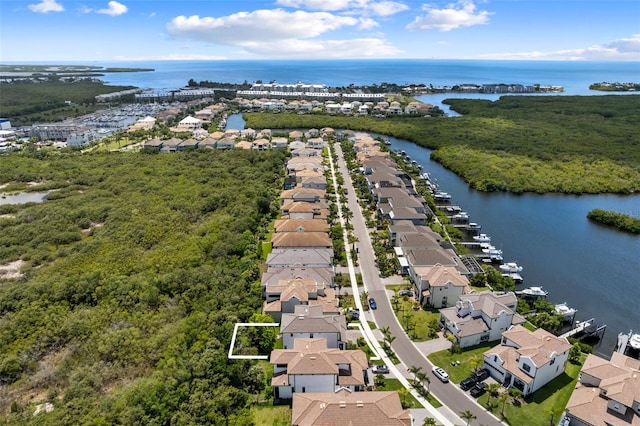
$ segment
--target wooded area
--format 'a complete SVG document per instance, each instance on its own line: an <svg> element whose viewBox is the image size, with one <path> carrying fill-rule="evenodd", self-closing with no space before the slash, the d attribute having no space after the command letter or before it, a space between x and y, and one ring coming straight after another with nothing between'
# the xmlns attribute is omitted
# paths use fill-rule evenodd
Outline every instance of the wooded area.
<svg viewBox="0 0 640 426"><path fill-rule="evenodd" d="M249 403L268 386L265 371L253 361L226 359L235 322L267 322L267 318L259 314L262 301L259 278L260 238L265 235L272 220L278 215L285 153L278 149L266 152L199 150L168 155L131 153L91 154L69 153L17 153L2 157L0 184L9 183L3 190L51 190L47 202L0 206L0 266L15 261L24 261L21 277L0 280L0 410L4 424L108 425L224 424L247 425L253 421ZM260 332L245 334L235 345L245 354L269 353ZM36 403L54 402L54 411L33 416Z"/></svg>
<svg viewBox="0 0 640 426"><path fill-rule="evenodd" d="M244 114L248 128L311 128L332 127L337 129L366 130L403 139L434 150L432 157L461 176L474 188L487 191L586 193L632 193L640 190L640 135L637 124L640 116L640 96L504 96L495 102L473 99L450 99L445 102L465 116L445 119L400 116L387 118L255 113Z"/></svg>

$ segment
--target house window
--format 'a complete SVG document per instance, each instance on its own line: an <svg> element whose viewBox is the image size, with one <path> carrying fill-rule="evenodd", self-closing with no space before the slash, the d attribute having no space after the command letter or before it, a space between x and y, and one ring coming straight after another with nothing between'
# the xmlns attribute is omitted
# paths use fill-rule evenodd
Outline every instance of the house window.
<svg viewBox="0 0 640 426"><path fill-rule="evenodd" d="M306 391L306 387L303 386L302 389L302 393L305 393Z"/></svg>
<svg viewBox="0 0 640 426"><path fill-rule="evenodd" d="M614 408L615 410L619 410L620 408L620 404L616 402L615 404L614 402Z"/></svg>
<svg viewBox="0 0 640 426"><path fill-rule="evenodd" d="M498 359L498 356L496 355L494 355L494 363L497 363Z"/></svg>
<svg viewBox="0 0 640 426"><path fill-rule="evenodd" d="M530 372L531 368L531 366L525 363L523 363L522 366L523 370L527 372Z"/></svg>
<svg viewBox="0 0 640 426"><path fill-rule="evenodd" d="M314 338L314 334L312 333L310 333L310 338Z"/></svg>
<svg viewBox="0 0 640 426"><path fill-rule="evenodd" d="M553 365L555 362L555 358L552 358L550 362L550 365Z"/></svg>

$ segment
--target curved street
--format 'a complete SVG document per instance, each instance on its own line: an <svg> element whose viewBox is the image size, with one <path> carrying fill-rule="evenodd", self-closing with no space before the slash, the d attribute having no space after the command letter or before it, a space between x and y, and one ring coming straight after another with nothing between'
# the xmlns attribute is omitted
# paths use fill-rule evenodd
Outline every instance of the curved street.
<svg viewBox="0 0 640 426"><path fill-rule="evenodd" d="M364 286L370 297L374 297L377 303L377 310L368 312L378 327L389 327L392 335L396 337L392 344L393 350L402 363L397 370L406 369L411 366L416 366L428 373L431 380L429 390L445 406L437 409L448 420L453 424L465 424L458 418L459 413L468 410L476 416L474 423L486 425L502 425L499 419L479 405L456 385L451 383L441 383L431 372L432 365L425 355L409 338L398 321L392 309L387 291L376 265L375 258L368 230L357 200L353 186L340 145L336 143L332 147L336 152L338 159L338 169L344 178L344 186L347 190L348 208L354 213L351 222L353 226L353 232L358 241L358 263ZM354 298L359 306L358 287L354 285ZM347 257L351 260L350 247L346 243Z"/></svg>

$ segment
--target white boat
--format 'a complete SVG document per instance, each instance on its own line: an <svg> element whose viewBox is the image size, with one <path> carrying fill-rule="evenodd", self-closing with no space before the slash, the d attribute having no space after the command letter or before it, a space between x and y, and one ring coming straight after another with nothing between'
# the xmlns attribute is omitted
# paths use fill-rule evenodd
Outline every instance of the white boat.
<svg viewBox="0 0 640 426"><path fill-rule="evenodd" d="M630 347L636 350L640 350L640 333L635 333L630 336L628 343Z"/></svg>
<svg viewBox="0 0 640 426"><path fill-rule="evenodd" d="M514 272L510 273L502 273L503 276L508 277L514 280L514 282L519 283L520 283L523 281L523 277L519 274Z"/></svg>
<svg viewBox="0 0 640 426"><path fill-rule="evenodd" d="M522 271L523 267L518 265L516 262L508 262L499 266L499 268L502 272L511 273L518 273Z"/></svg>
<svg viewBox="0 0 640 426"><path fill-rule="evenodd" d="M494 246L490 246L487 248L482 249L482 252L489 255L502 255L503 251L498 249Z"/></svg>
<svg viewBox="0 0 640 426"><path fill-rule="evenodd" d="M563 315L564 320L567 321L572 321L577 310L574 308L569 307L566 302L564 302L555 305L555 312L560 315Z"/></svg>
<svg viewBox="0 0 640 426"><path fill-rule="evenodd" d="M445 192L436 192L436 194L434 194L434 198L437 200L447 200L451 199L451 195Z"/></svg>
<svg viewBox="0 0 640 426"><path fill-rule="evenodd" d="M478 235L473 237L474 240L480 242L490 242L491 240L491 238L486 234L482 233Z"/></svg>
<svg viewBox="0 0 640 426"><path fill-rule="evenodd" d="M523 291L516 292L517 295L521 295L522 296L535 298L542 297L546 297L549 293L541 288L543 287L530 287L522 290Z"/></svg>

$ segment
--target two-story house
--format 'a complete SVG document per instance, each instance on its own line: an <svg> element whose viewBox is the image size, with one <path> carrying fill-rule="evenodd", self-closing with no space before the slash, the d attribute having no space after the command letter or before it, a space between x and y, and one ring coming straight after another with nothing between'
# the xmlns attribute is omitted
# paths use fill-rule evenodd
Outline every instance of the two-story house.
<svg viewBox="0 0 640 426"><path fill-rule="evenodd" d="M502 338L502 333L506 331L513 325L524 324L527 320L516 312L517 298L513 292L502 293L488 292L473 292L460 296L454 307L440 309L440 323L447 332L454 336L455 342L462 348L473 346L484 342L498 340Z"/></svg>
<svg viewBox="0 0 640 426"><path fill-rule="evenodd" d="M292 314L283 314L280 323L280 330L284 349L293 348L295 339L312 338L322 338L326 339L328 348L342 349L346 349L347 345L347 331L346 320L343 315L325 315L321 306L317 305L297 305Z"/></svg>
<svg viewBox="0 0 640 426"><path fill-rule="evenodd" d="M344 350L328 348L326 339L318 338L302 338L294 340L293 349L277 349L271 352L270 363L274 365L274 372L272 380L272 385L275 399L291 399L294 393L319 392L334 392L340 388L345 388L355 391L363 390L370 382L367 374L368 364L367 356L362 350Z"/></svg>
<svg viewBox="0 0 640 426"><path fill-rule="evenodd" d="M518 324L502 334L502 340L499 345L486 351L484 355L484 367L489 371L490 375L505 387L513 387L521 391L524 396L531 394L564 372L571 346L566 339L557 337L542 329L538 329L533 332Z"/></svg>
<svg viewBox="0 0 640 426"><path fill-rule="evenodd" d="M579 382L566 405L566 417L570 419L570 425L584 426L593 425L640 425L640 361L614 351L610 361L606 360L590 353L580 371Z"/></svg>

